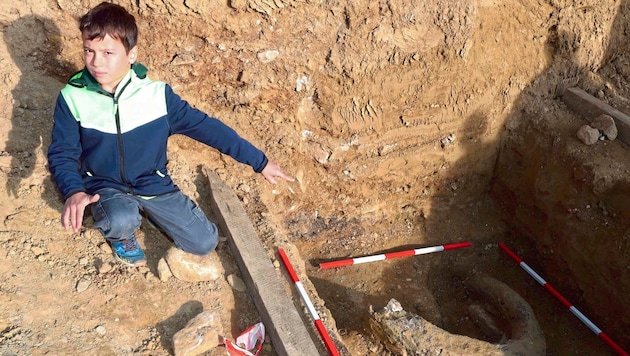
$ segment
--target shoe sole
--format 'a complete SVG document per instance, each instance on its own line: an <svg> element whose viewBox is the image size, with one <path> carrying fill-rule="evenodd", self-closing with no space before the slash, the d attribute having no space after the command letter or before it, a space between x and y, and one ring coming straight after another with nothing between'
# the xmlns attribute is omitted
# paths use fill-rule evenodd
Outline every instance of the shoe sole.
<svg viewBox="0 0 630 356"><path fill-rule="evenodd" d="M138 267L145 266L147 262L146 260L143 260L132 263L130 263L126 261L121 258L116 254L114 254L115 259L119 262L129 267Z"/></svg>

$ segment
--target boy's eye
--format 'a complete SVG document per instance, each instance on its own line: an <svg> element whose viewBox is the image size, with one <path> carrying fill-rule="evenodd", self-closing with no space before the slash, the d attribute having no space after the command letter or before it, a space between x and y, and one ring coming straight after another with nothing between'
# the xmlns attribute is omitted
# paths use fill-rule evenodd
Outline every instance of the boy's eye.
<svg viewBox="0 0 630 356"><path fill-rule="evenodd" d="M115 52L108 51L104 52L108 55L113 55L114 53Z"/></svg>

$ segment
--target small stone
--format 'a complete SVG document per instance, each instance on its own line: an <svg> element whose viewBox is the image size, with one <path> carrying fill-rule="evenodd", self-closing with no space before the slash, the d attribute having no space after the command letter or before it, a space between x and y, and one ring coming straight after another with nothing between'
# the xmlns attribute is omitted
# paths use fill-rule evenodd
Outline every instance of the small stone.
<svg viewBox="0 0 630 356"><path fill-rule="evenodd" d="M577 133L577 137L585 144L587 145L591 145L595 144L598 140L600 136L599 130L596 129L588 125L584 125L579 129Z"/></svg>
<svg viewBox="0 0 630 356"><path fill-rule="evenodd" d="M227 281L231 287L235 290L239 292L244 292L248 289L247 288L243 280L236 275L235 274L231 274L227 276Z"/></svg>
<svg viewBox="0 0 630 356"><path fill-rule="evenodd" d="M99 335L104 335L106 334L106 330L104 326L100 325L96 327L95 330Z"/></svg>
<svg viewBox="0 0 630 356"><path fill-rule="evenodd" d="M168 265L168 264L164 258L161 258L158 262L157 268L158 274L160 281L165 282L172 276L172 273Z"/></svg>
<svg viewBox="0 0 630 356"><path fill-rule="evenodd" d="M442 148L444 148L449 145L453 144L456 140L456 136L454 134L450 134L440 139L440 144Z"/></svg>
<svg viewBox="0 0 630 356"><path fill-rule="evenodd" d="M212 252L204 256L200 256L188 253L174 247L171 247L166 254L165 259L173 275L178 279L189 282L213 281L224 275L224 269L220 262L216 252Z"/></svg>
<svg viewBox="0 0 630 356"><path fill-rule="evenodd" d="M390 313L398 313L403 312L403 308L399 301L396 300L392 298L385 307L384 310L385 310Z"/></svg>
<svg viewBox="0 0 630 356"><path fill-rule="evenodd" d="M112 270L112 266L110 263L106 262L107 263L102 263L98 268L98 273L102 275L103 274L110 272Z"/></svg>
<svg viewBox="0 0 630 356"><path fill-rule="evenodd" d="M88 288L91 284L91 281L86 279L81 278L77 283L76 288L77 292L81 293L88 289Z"/></svg>
<svg viewBox="0 0 630 356"><path fill-rule="evenodd" d="M84 232L84 236L88 239L92 240L93 239L101 238L102 235L97 231L99 230L89 229Z"/></svg>
<svg viewBox="0 0 630 356"><path fill-rule="evenodd" d="M602 114L596 118L588 125L600 131L607 139L612 140L616 139L618 132L615 123L614 119L610 116L605 114Z"/></svg>
<svg viewBox="0 0 630 356"><path fill-rule="evenodd" d="M80 258L79 259L79 265L84 266L88 263L88 259L86 257L82 257Z"/></svg>
<svg viewBox="0 0 630 356"><path fill-rule="evenodd" d="M279 51L275 50L268 50L261 52L257 53L257 58L263 63L268 63L276 59L279 55Z"/></svg>
<svg viewBox="0 0 630 356"><path fill-rule="evenodd" d="M154 274L149 271L144 271L146 272L143 272L145 280L147 280L149 282L155 282L156 278Z"/></svg>
<svg viewBox="0 0 630 356"><path fill-rule="evenodd" d="M223 332L220 320L210 311L204 311L188 322L187 325L173 336L173 342L174 354L177 356L188 356L199 355L217 347L221 344L220 336Z"/></svg>
<svg viewBox="0 0 630 356"><path fill-rule="evenodd" d="M111 246L106 242L102 242L104 243L99 244L99 248L102 252L107 254L111 254L112 252Z"/></svg>

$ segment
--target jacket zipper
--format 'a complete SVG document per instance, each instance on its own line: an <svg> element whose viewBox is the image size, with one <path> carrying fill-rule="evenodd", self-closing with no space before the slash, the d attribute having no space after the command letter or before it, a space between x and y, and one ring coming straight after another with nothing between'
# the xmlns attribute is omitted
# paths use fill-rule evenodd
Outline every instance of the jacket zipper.
<svg viewBox="0 0 630 356"><path fill-rule="evenodd" d="M129 193L134 194L133 187L126 179L126 176L124 166L125 161L124 154L124 148L123 144L121 128L119 110L118 103L119 99L126 87L130 84L131 80L128 80L121 89L117 96L115 95L112 96L114 105L117 134L118 145L119 153L120 171L121 181L128 186Z"/></svg>

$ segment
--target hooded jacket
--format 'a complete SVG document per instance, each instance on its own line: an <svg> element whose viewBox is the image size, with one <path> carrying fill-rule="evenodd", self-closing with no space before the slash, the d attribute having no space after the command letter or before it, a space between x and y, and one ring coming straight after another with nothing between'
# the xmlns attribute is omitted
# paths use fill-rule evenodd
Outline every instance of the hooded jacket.
<svg viewBox="0 0 630 356"><path fill-rule="evenodd" d="M49 168L58 187L65 199L78 192L93 194L101 188L113 188L132 194L147 196L159 195L178 190L167 171L167 142L170 135L183 134L216 149L242 163L248 164L259 174L269 162L263 152L241 137L232 129L220 121L191 106L174 93L171 87L163 82L150 80L146 75L148 69L136 63L118 85L114 94L104 91L96 80L84 69L71 77L58 96L55 109L51 143L48 150Z"/></svg>

